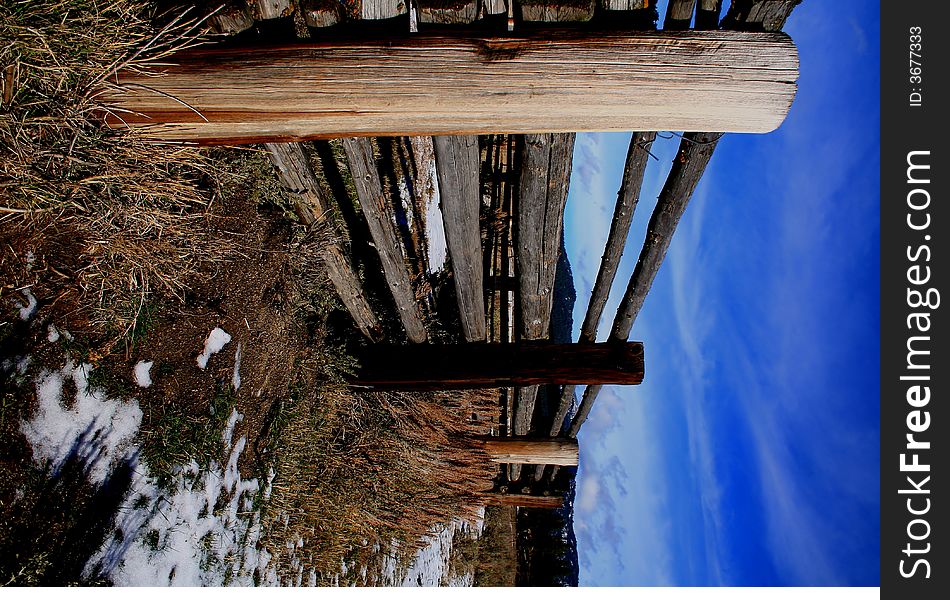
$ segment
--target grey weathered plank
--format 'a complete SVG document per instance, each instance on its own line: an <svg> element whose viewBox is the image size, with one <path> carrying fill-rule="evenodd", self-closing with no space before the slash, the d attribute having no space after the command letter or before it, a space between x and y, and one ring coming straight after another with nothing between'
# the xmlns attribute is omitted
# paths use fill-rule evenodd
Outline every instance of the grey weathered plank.
<svg viewBox="0 0 950 600"><path fill-rule="evenodd" d="M468 24L476 19L478 8L478 0L416 0L419 12L419 21L425 23L452 24Z"/></svg>
<svg viewBox="0 0 950 600"><path fill-rule="evenodd" d="M421 343L427 340L426 331L409 277L401 249L401 244L394 225L394 217L381 184L374 157L371 141L367 138L343 138L343 144L360 205L382 264L384 275L396 305L400 320L410 342Z"/></svg>
<svg viewBox="0 0 950 600"><path fill-rule="evenodd" d="M553 298L554 279L563 231L563 217L569 185L575 134L527 134L522 152L518 200L515 219L516 269L519 286L518 295L520 308L519 335L524 341L548 338ZM518 389L513 421L515 435L525 435L529 430L536 400L537 386L529 386Z"/></svg>
<svg viewBox="0 0 950 600"><path fill-rule="evenodd" d="M560 22L589 21L593 16L597 0L576 1L568 3L555 0L519 0L523 20L539 22Z"/></svg>
<svg viewBox="0 0 950 600"><path fill-rule="evenodd" d="M440 204L437 170L435 163L435 154L432 138L427 136L406 137L410 151L413 175L412 186L414 196L415 210L420 226L420 234L421 249L425 254L425 268L430 275L443 271L446 263L447 249L441 244L432 244L428 231L444 231L443 219Z"/></svg>
<svg viewBox="0 0 950 600"><path fill-rule="evenodd" d="M340 0L299 0L300 8L305 24L310 27L317 28L328 27L340 23L343 17L343 7Z"/></svg>
<svg viewBox="0 0 950 600"><path fill-rule="evenodd" d="M800 4L803 0L733 0L721 26L725 29L773 32L780 31L795 7Z"/></svg>
<svg viewBox="0 0 950 600"><path fill-rule="evenodd" d="M467 342L486 341L486 329L481 242L479 223L480 191L479 186L479 149L477 136L438 136L433 138L443 216L443 224L452 268L463 332Z"/></svg>
<svg viewBox="0 0 950 600"><path fill-rule="evenodd" d="M696 0L669 0L666 14L663 25L663 30L685 30L689 29L696 3Z"/></svg>
<svg viewBox="0 0 950 600"><path fill-rule="evenodd" d="M292 0L247 0L248 8L252 17L256 20L267 20L289 16L293 13L294 3Z"/></svg>
<svg viewBox="0 0 950 600"><path fill-rule="evenodd" d="M255 24L247 9L246 3L242 0L230 0L225 3L209 18L208 22L214 32L219 34L230 35L236 34L244 31L252 27Z"/></svg>
<svg viewBox="0 0 950 600"><path fill-rule="evenodd" d="M360 18L368 20L388 19L407 13L407 3L403 0L361 0Z"/></svg>
<svg viewBox="0 0 950 600"><path fill-rule="evenodd" d="M224 144L284 141L364 135L473 134L492 132L659 130L767 132L781 124L795 95L798 64L796 49L789 37L781 33L681 32L594 33L534 32L513 38L420 35L390 40L316 42L254 50L228 48L196 49L176 55L168 66L157 67L161 78L125 70L119 74L119 87L109 82L99 100L122 112L124 121L110 120L114 126L147 126L150 138Z"/></svg>
<svg viewBox="0 0 950 600"><path fill-rule="evenodd" d="M300 144L266 144L270 158L276 169L282 185L291 195L295 212L303 225L310 226L324 219L330 209L311 166L306 152ZM372 341L380 341L383 337L381 325L370 307L358 277L346 253L335 238L325 242L318 254L326 266L330 280L347 310L362 333Z"/></svg>

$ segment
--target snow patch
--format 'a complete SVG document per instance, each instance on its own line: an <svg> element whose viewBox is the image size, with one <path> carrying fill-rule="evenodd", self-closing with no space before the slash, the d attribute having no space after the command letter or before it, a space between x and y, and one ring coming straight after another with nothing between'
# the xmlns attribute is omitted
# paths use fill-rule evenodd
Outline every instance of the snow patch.
<svg viewBox="0 0 950 600"><path fill-rule="evenodd" d="M388 550L382 558L382 569L380 585L387 586L440 586L461 587L472 586L474 582L474 573L470 572L452 575L450 566L451 552L456 531L473 537L480 535L484 527L484 512L474 525L458 518L447 526L433 529L427 538L426 544L417 551L408 567L404 570L399 567L399 549L397 541L392 541Z"/></svg>
<svg viewBox="0 0 950 600"><path fill-rule="evenodd" d="M230 445L232 440L234 429L237 423L243 420L243 415L233 408L229 417L228 422L222 434L222 440L225 445Z"/></svg>
<svg viewBox="0 0 950 600"><path fill-rule="evenodd" d="M138 469L131 491L120 509L116 525L119 532L108 540L86 567L87 574L95 572L108 577L118 586L190 586L255 585L254 571L258 571L260 584L277 584L277 573L268 567L270 554L256 548L261 533L259 512L248 514L244 509L248 498L253 498L258 489L257 479L242 480L236 463L247 442L243 436L232 448L227 464L223 466L214 461L204 473L194 461L180 470L171 489L161 490L144 469Z"/></svg>
<svg viewBox="0 0 950 600"><path fill-rule="evenodd" d="M60 338L60 333L54 325L50 324L48 327L47 341L53 343L57 342Z"/></svg>
<svg viewBox="0 0 950 600"><path fill-rule="evenodd" d="M241 379L240 370L242 355L242 344L239 342L236 349L234 359L234 363L231 382L232 386L235 391L239 390L241 385Z"/></svg>
<svg viewBox="0 0 950 600"><path fill-rule="evenodd" d="M22 304L18 301L14 301L14 305L19 311L20 320L27 321L35 314L38 304L37 300L32 294L30 288L26 287L20 291L26 301L26 304Z"/></svg>
<svg viewBox="0 0 950 600"><path fill-rule="evenodd" d="M220 351L225 345L231 341L231 336L221 328L215 327L211 332L205 342L202 353L197 358L197 364L200 369L205 369L211 355Z"/></svg>
<svg viewBox="0 0 950 600"><path fill-rule="evenodd" d="M150 375L150 371L155 361L140 361L134 366L133 373L135 382L140 387L146 388L151 386L152 382Z"/></svg>
<svg viewBox="0 0 950 600"><path fill-rule="evenodd" d="M136 401L118 401L89 386L90 365L67 362L63 369L42 371L36 381L37 409L30 420L22 422L20 428L32 447L34 461L51 465L54 477L67 458L76 457L86 466L91 483L101 486L121 460L129 468L131 483L114 518L115 531L85 565L85 575L108 577L115 585L162 586L278 585L279 579L266 550L257 548L261 533L260 512L252 508L259 489L258 479L242 479L237 464L248 440L243 436L230 448L235 425L243 416L233 410L224 433L224 442L231 450L225 465L213 460L205 471L195 462L174 469L170 482L162 486L138 460L138 449L133 442L143 415ZM64 408L64 387L71 378L77 393L69 408Z"/></svg>
<svg viewBox="0 0 950 600"><path fill-rule="evenodd" d="M90 388L88 378L93 368L88 364L74 364L70 359L62 369L55 371L42 370L36 384L37 408L31 420L21 422L20 430L31 444L34 461L41 464L49 462L55 475L69 457L76 456L89 465L89 479L98 486L105 480L119 460L131 460L135 450L132 440L141 423L142 412L136 402L122 402L108 398L102 391ZM77 391L69 409L64 408L61 400L65 378L71 378Z"/></svg>

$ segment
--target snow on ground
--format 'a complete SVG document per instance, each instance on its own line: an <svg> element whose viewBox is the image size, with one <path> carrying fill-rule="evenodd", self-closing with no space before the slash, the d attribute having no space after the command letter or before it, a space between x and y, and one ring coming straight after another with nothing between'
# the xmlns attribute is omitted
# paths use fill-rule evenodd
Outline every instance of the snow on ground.
<svg viewBox="0 0 950 600"><path fill-rule="evenodd" d="M99 568L118 586L204 586L277 584L277 574L267 566L271 557L266 550L256 548L261 533L259 512L253 508L259 485L256 479L242 479L237 467L238 459L246 444L246 437L241 437L233 446L227 463L223 465L213 461L206 472L193 462L181 469L170 490L159 488L141 464L131 490L119 511L117 527L121 534L110 538L86 568L90 573ZM236 419L233 413L228 433L232 432ZM260 575L255 582L255 568Z"/></svg>
<svg viewBox="0 0 950 600"><path fill-rule="evenodd" d="M48 327L47 341L53 343L57 342L60 338L60 333L54 325L50 324Z"/></svg>
<svg viewBox="0 0 950 600"><path fill-rule="evenodd" d="M19 316L21 320L27 321L35 314L38 304L36 299L32 294L30 288L26 287L20 291L26 301L26 305L14 300L14 303L19 312Z"/></svg>
<svg viewBox="0 0 950 600"><path fill-rule="evenodd" d="M141 423L142 413L137 403L127 403L107 398L101 391L89 388L88 377L92 367L87 364L77 364L69 360L62 369L54 371L42 370L36 384L37 408L31 420L22 422L20 430L30 443L35 461L41 464L50 463L55 474L72 453L85 460L91 467L89 474L91 481L99 485L109 474L120 460L128 460L134 453L133 439ZM64 384L70 378L76 387L76 394L68 409L61 402Z"/></svg>
<svg viewBox="0 0 950 600"><path fill-rule="evenodd" d="M232 374L232 379L231 381L233 389L236 391L240 389L241 383L240 369L242 356L242 344L239 342L236 349L234 359L234 364Z"/></svg>
<svg viewBox="0 0 950 600"><path fill-rule="evenodd" d="M222 438L230 452L225 465L213 460L205 471L194 462L180 467L169 484L161 488L144 463L139 462L134 438L141 423L142 412L137 402L114 399L89 386L90 365L69 361L60 370L43 370L36 381L38 407L30 420L21 423L21 430L32 446L34 461L51 465L54 475L71 453L88 464L90 482L99 485L123 462L131 467L132 482L114 521L115 531L86 565L86 574L106 576L118 585L234 585L277 584L276 572L267 568L270 556L256 545L260 536L260 513L253 503L260 487L256 479L243 479L236 464L246 444L246 436L232 443L233 429L242 417L236 410L231 414ZM64 398L64 383L70 379L75 385L75 398ZM254 569L260 574L255 582Z"/></svg>
<svg viewBox="0 0 950 600"><path fill-rule="evenodd" d="M197 358L197 364L200 369L205 369L208 361L211 355L221 350L225 345L231 341L231 336L221 328L215 327L211 332L205 342L202 353Z"/></svg>
<svg viewBox="0 0 950 600"><path fill-rule="evenodd" d="M137 401L111 398L88 384L92 366L67 360L61 369L41 371L36 381L37 411L19 427L31 446L35 462L51 466L54 475L71 454L86 462L91 483L101 485L120 464L129 465L132 475L130 486L115 517L114 530L86 565L86 575L108 577L116 586L174 586L275 585L280 583L266 550L257 546L262 532L257 498L268 499L275 474L272 469L262 487L257 479L243 479L237 465L248 439L232 440L236 426L244 417L233 409L221 438L230 451L225 464L214 461L204 470L195 462L180 466L163 488L140 460L135 440L143 416ZM471 525L460 520L435 530L407 567L399 567L398 548L394 542L382 558L382 576L378 584L389 586L473 585L473 573L451 574L450 560L453 538L458 530L477 536L483 528L483 521ZM203 357L221 349L231 338L222 330L216 329L209 336ZM138 385L147 380L152 361L137 363L134 372ZM25 372L30 357L3 364L4 369ZM316 574L299 572L295 584L316 584ZM74 384L74 398L65 398L68 380ZM235 354L235 377L239 377L240 347ZM342 575L355 566L341 564ZM365 566L359 570L364 583L367 575Z"/></svg>
<svg viewBox="0 0 950 600"><path fill-rule="evenodd" d="M134 380L139 387L148 387L153 383L150 375L150 371L155 361L143 361L138 362L134 367L133 372Z"/></svg>
<svg viewBox="0 0 950 600"><path fill-rule="evenodd" d="M473 537L480 535L484 527L483 518L473 525L461 519L454 520L450 525L433 530L424 546L418 550L407 568L401 570L398 565L398 544L394 540L391 544L389 550L383 557L382 575L380 585L387 586L439 586L462 587L472 586L474 582L474 573L469 572L453 577L450 568L451 549L457 531Z"/></svg>

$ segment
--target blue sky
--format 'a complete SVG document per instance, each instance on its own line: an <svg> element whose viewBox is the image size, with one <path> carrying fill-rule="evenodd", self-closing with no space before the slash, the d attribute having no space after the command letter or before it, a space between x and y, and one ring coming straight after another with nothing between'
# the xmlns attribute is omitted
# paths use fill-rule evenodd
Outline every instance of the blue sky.
<svg viewBox="0 0 950 600"><path fill-rule="evenodd" d="M728 135L723 139L677 231L668 254L630 337L645 342L647 378L642 386L605 388L580 434L581 454L575 515L581 585L879 585L879 9L878 2L808 0L797 8L784 29L798 43L802 63L799 94L783 127L768 135ZM576 339L600 260L623 167L630 134L580 134L577 141L565 229L578 295L574 316ZM658 140L622 263L602 321L600 339L604 340L643 241L646 225L676 149L678 140Z"/></svg>

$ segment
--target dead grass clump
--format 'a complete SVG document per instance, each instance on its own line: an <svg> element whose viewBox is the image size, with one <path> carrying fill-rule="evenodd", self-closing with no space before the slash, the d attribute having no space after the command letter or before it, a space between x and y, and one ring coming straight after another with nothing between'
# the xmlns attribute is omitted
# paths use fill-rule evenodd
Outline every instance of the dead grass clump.
<svg viewBox="0 0 950 600"><path fill-rule="evenodd" d="M149 144L133 132L108 130L101 121L106 108L97 103L97 91L120 67L146 71L173 51L196 43L201 23L177 17L161 30L153 26L148 3L137 0L35 0L0 4L0 66L2 70L2 109L0 113L0 226L28 238L52 224L75 232L82 265L78 274L82 308L92 310L94 324L114 326L121 335L130 331L147 296L157 292L181 297L188 278L199 274L199 263L221 257L227 248L207 234L212 167L204 152L194 147Z"/></svg>
<svg viewBox="0 0 950 600"><path fill-rule="evenodd" d="M486 415L497 411L497 395L490 392L473 392L426 394L355 393L339 382L328 382L309 390L300 388L272 417L272 442L279 451L275 453L275 476L264 522L264 541L281 575L293 579L303 567L331 576L339 567L342 559L359 555L366 561L375 542L387 549L391 540L397 540L401 549L411 553L435 526L449 524L455 517L474 521L481 505L478 493L489 488L497 469L485 453L465 442L466 437L482 432L468 419L474 410Z"/></svg>

